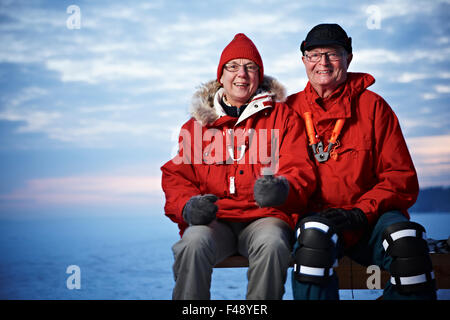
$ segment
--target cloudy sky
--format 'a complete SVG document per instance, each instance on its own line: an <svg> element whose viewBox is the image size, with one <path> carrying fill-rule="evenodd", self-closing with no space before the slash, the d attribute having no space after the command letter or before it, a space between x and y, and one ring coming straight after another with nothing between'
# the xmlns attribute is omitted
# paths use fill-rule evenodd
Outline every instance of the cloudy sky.
<svg viewBox="0 0 450 320"><path fill-rule="evenodd" d="M299 1L284 0L194 1L175 0L159 1L42 1L0 0L0 215L7 217L90 213L101 214L160 213L164 199L160 187L160 166L173 155L178 128L188 119L190 99L196 87L214 78L221 51L236 33L243 32L253 40L263 57L266 73L280 80L291 94L303 89L307 81L300 59L299 45L313 25L325 22L339 23L353 39L354 57L350 71L371 73L377 80L371 89L385 98L399 117L408 144L418 171L421 187L450 185L450 0Z"/></svg>

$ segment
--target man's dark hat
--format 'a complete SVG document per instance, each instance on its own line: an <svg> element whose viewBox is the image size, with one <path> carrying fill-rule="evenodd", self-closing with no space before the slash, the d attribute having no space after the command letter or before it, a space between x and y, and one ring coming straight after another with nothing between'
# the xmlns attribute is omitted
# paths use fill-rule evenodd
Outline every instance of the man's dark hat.
<svg viewBox="0 0 450 320"><path fill-rule="evenodd" d="M351 38L350 36L349 38L343 28L337 24L319 24L310 30L306 38L302 43L300 48L303 54L305 51L317 46L338 45L342 46L348 53L352 53Z"/></svg>

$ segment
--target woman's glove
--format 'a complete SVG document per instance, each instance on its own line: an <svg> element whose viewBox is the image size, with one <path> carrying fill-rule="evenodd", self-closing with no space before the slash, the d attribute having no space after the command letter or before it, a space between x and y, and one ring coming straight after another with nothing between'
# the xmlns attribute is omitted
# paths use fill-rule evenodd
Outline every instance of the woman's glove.
<svg viewBox="0 0 450 320"><path fill-rule="evenodd" d="M183 217L186 222L190 225L206 225L210 223L215 219L218 208L214 203L218 200L218 197L212 194L208 194L204 195L199 195L191 197L186 204L183 210Z"/></svg>
<svg viewBox="0 0 450 320"><path fill-rule="evenodd" d="M365 229L368 225L368 221L366 216L363 211L358 208L354 208L349 210L338 208L330 208L320 212L319 216L326 218L337 228L339 232L346 230Z"/></svg>
<svg viewBox="0 0 450 320"><path fill-rule="evenodd" d="M254 187L254 198L257 203L260 207L270 207L282 205L286 200L288 196L289 192L289 182L285 177L281 176L274 177L273 175L266 175L256 180Z"/></svg>

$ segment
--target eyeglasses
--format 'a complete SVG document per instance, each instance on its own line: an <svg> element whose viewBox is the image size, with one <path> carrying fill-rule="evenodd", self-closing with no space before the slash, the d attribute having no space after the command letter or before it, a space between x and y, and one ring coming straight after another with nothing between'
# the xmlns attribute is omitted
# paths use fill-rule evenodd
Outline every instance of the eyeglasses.
<svg viewBox="0 0 450 320"><path fill-rule="evenodd" d="M227 71L232 72L238 72L241 66L245 68L243 69L247 72L249 72L253 73L258 72L259 68L259 66L253 63L244 64L244 65L233 63L229 63L231 64L225 64L224 67Z"/></svg>
<svg viewBox="0 0 450 320"><path fill-rule="evenodd" d="M337 61L341 59L342 57L342 53L331 51L333 52L327 52L321 53L317 52L308 54L305 54L305 56L308 62L317 62L321 60L322 56L324 54L329 61Z"/></svg>

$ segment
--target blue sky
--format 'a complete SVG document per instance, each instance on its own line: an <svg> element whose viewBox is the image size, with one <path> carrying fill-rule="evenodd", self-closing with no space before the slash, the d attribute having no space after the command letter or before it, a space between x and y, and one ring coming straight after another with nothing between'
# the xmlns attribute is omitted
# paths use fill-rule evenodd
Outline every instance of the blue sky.
<svg viewBox="0 0 450 320"><path fill-rule="evenodd" d="M339 23L353 39L354 56L350 71L371 73L377 80L371 89L385 98L398 116L417 169L421 187L450 185L450 1L424 1L410 0L388 1L261 1L257 0L223 1L34 1L16 1L0 0L0 215L6 217L23 216L39 217L52 214L160 214L164 199L160 186L160 166L172 156L179 127L188 119L190 99L196 87L214 78L221 51L236 33L243 32L253 40L262 55L266 74L274 76L286 86L288 93L294 93L304 88L307 80L300 58L299 45L311 28L318 23L329 22ZM73 11L66 12L70 5L76 5L80 10L79 28L69 28L66 22L76 21Z"/></svg>

